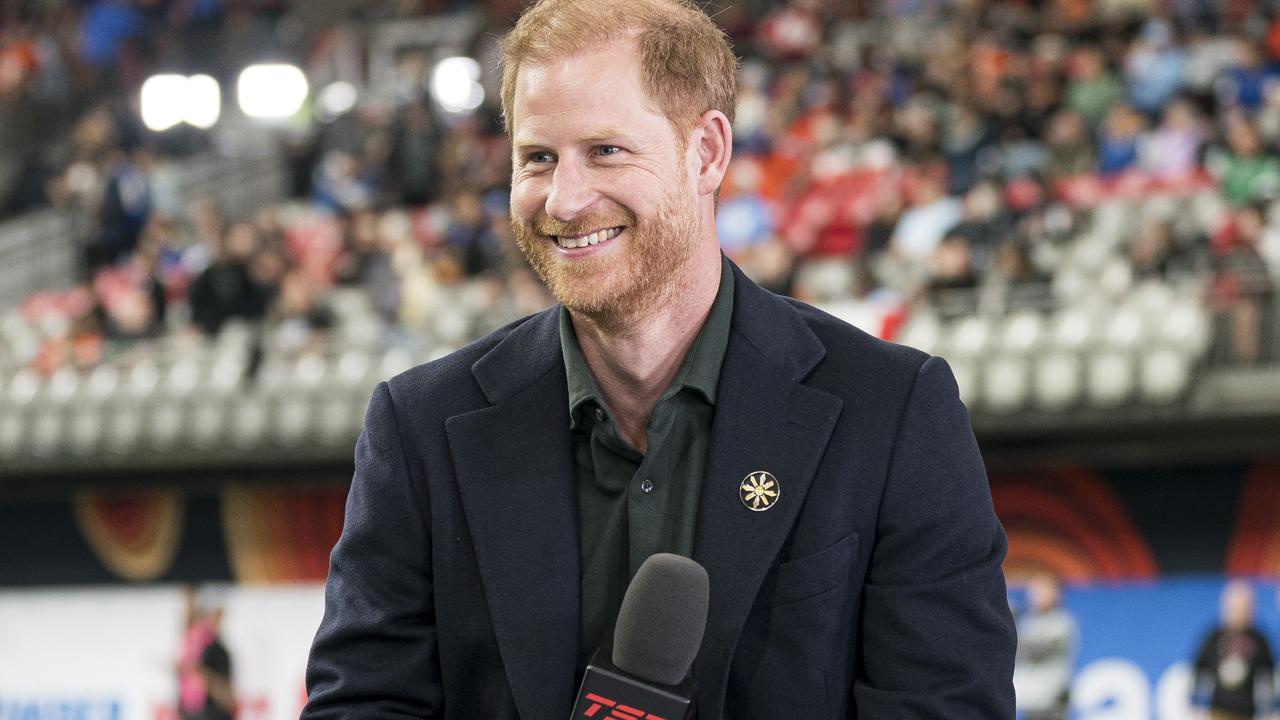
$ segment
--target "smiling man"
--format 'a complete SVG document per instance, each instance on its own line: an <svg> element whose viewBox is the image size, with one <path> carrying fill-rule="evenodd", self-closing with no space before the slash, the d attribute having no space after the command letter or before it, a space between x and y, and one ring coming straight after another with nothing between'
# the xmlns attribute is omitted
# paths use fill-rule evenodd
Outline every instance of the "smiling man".
<svg viewBox="0 0 1280 720"><path fill-rule="evenodd" d="M359 440L344 532L332 555L325 616L311 653L306 717L560 718L569 716L576 683L593 649L608 645L622 594L639 564L656 551L690 555L707 569L711 586L709 622L695 665L698 718L744 720L794 718L1012 718L1013 631L1001 572L1006 540L993 512L982 463L949 369L939 359L879 341L825 314L761 290L720 254L715 229L716 196L731 156L736 63L724 36L701 10L682 0L542 0L529 8L503 43L503 107L513 147L511 217L520 247L561 304L377 387Z"/></svg>

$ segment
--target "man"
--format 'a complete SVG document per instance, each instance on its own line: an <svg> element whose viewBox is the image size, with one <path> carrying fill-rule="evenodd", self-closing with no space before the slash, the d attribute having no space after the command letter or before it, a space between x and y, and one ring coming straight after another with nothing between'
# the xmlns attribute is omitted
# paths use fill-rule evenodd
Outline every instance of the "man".
<svg viewBox="0 0 1280 720"><path fill-rule="evenodd" d="M1233 581L1226 586L1221 597L1221 625L1210 633L1202 643L1195 661L1195 692L1199 701L1207 700L1209 720L1250 720L1261 712L1265 714L1272 708L1274 661L1267 641L1254 624L1254 596L1252 587L1244 581Z"/></svg>
<svg viewBox="0 0 1280 720"><path fill-rule="evenodd" d="M1061 590L1058 579L1051 575L1043 574L1032 578L1027 588L1030 607L1017 621L1018 645L1013 679L1018 708L1024 712L1026 720L1062 720L1066 717L1070 703L1069 693L1077 645L1078 629L1074 618L1061 604Z"/></svg>
<svg viewBox="0 0 1280 720"><path fill-rule="evenodd" d="M762 291L721 257L715 233L715 198L730 159L736 64L723 36L702 11L680 0L544 0L530 7L504 43L503 106L513 146L512 220L522 251L562 303L376 388L359 444L344 533L332 555L325 616L310 657L308 717L563 718L571 711L579 672L593 647L607 645L618 602L639 562L655 551L689 554L707 569L711 587L707 628L694 668L699 719L776 720L787 718L1012 718L1013 630L1000 566L1006 549L965 411L945 363L912 350L882 343L820 312Z"/></svg>

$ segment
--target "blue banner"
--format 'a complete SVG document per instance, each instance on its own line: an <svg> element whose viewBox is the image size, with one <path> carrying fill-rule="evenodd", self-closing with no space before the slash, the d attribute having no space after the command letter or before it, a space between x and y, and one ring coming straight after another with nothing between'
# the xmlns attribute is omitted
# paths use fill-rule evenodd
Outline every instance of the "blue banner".
<svg viewBox="0 0 1280 720"><path fill-rule="evenodd" d="M1219 624L1219 599L1227 581L1220 577L1167 579L1151 583L1064 587L1062 605L1074 616L1079 628L1079 644L1072 693L1072 718L1079 720L1196 720L1204 716L1191 709L1192 663L1203 639ZM1280 645L1280 617L1276 582L1251 582L1254 589L1257 625L1274 650ZM1011 604L1018 613L1026 609L1025 591L1011 588Z"/></svg>

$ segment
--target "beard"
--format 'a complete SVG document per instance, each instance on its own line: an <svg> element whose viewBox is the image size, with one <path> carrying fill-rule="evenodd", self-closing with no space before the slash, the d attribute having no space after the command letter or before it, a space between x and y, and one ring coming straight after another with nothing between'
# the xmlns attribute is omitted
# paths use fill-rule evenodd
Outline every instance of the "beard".
<svg viewBox="0 0 1280 720"><path fill-rule="evenodd" d="M541 211L528 224L512 215L511 223L519 247L531 266L556 298L568 309L587 318L605 331L615 331L638 319L657 313L665 306L664 300L676 289L696 246L702 225L691 195L677 190L667 194L651 218L640 219L627 207L585 215L568 222L558 221ZM577 237L595 229L624 227L626 236L607 242L623 241L622 253L610 252L588 257L568 259L561 256L553 236Z"/></svg>

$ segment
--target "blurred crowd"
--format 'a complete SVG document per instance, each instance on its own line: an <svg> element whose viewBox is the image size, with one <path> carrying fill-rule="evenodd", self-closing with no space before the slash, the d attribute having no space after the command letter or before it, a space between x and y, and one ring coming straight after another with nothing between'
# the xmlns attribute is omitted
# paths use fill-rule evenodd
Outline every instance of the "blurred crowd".
<svg viewBox="0 0 1280 720"><path fill-rule="evenodd" d="M951 318L988 307L1048 309L1063 301L1058 279L1072 244L1091 232L1096 208L1110 201L1164 199L1167 212L1141 213L1115 250L1132 280L1172 283L1202 294L1226 335L1229 360L1246 364L1275 360L1275 286L1280 273L1280 15L1266 3L1120 0L1058 0L1040 3L779 0L711 3L742 59L733 166L721 197L717 226L725 252L768 288L817 303L856 300L884 319L885 334L906 315L923 307ZM109 101L90 105L70 133L69 163L51 166L44 203L81 202L98 221L85 253L85 283L73 291L33 296L22 310L42 331L34 362L42 370L95 363L112 341L216 333L229 321L248 321L286 349L314 347L344 321L331 300L354 297L383 322L378 336L390 342L429 327L457 340L550 302L515 252L506 218L510 160L489 72L487 100L474 113L445 113L427 92L430 64L405 56L396 97L364 97L353 110L289 133L285 153L292 197L247 217L224 217L217 205L200 199L177 211L157 212L150 199L149 170L167 149ZM9 25L0 34L0 94L35 93L84 63L130 90L145 72L128 70L129 58L165 56L167 45L121 29L111 52L87 42L94 13L112 13L166 28L159 38L198 34L207 48L231 37L275 47L290 15L287 2L102 0L39 15L43 22ZM484 16L469 51L485 65L514 10L511 3L400 2L381 8L379 18L468 10ZM299 55L317 57L355 39L335 28L309 36ZM1207 194L1215 201L1189 221L1181 200ZM78 47L77 62L58 64L50 47ZM72 34L61 23L79 23L80 45L58 44Z"/></svg>

